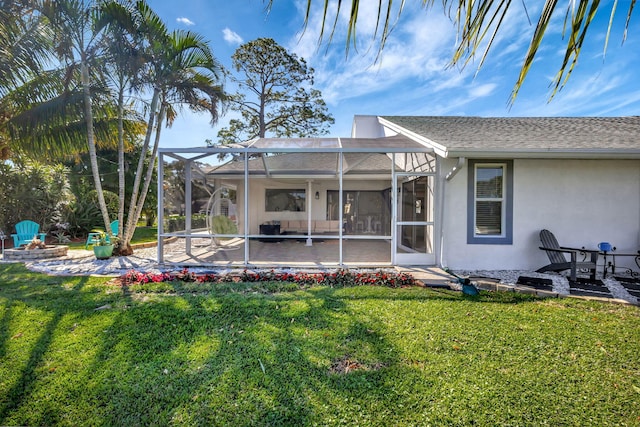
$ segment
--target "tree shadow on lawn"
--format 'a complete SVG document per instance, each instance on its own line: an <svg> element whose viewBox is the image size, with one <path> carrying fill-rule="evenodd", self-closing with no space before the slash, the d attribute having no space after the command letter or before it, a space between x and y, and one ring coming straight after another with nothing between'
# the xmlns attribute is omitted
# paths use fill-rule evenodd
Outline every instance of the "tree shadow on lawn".
<svg viewBox="0 0 640 427"><path fill-rule="evenodd" d="M52 277L42 275L35 278L33 273L26 270L22 264L10 264L3 268L4 273L0 287L0 295L7 301L0 319L0 357L7 362L6 368L10 363L11 375L5 375L5 384L13 384L3 391L4 396L0 403L0 424L5 424L12 411L30 402L30 397L44 368L46 356L55 340L64 319L70 316L77 319L89 316L98 304L103 304L109 299L101 292L81 292L91 280L86 277L74 278ZM52 425L58 421L54 410L42 422ZM67 305L69 298L73 298L73 306ZM29 317L28 322L24 324L24 317ZM38 408L44 412L48 412L46 408ZM28 346L26 351L20 347Z"/></svg>
<svg viewBox="0 0 640 427"><path fill-rule="evenodd" d="M419 378L420 366L410 366L400 359L400 352L387 337L394 332L374 313L357 311L352 305L371 296L358 297L349 289L321 288L275 295L249 294L151 296L144 302L134 301L131 308L118 316L92 367L86 370L91 376L87 385L101 408L97 416L108 424L162 424L170 422L224 425L305 425L336 412L342 412L346 420L352 415L345 407L357 412L359 408L368 408L371 413L388 411L403 398L394 389L394 381L388 378L387 369L404 378ZM402 297L385 298L402 302Z"/></svg>
<svg viewBox="0 0 640 427"><path fill-rule="evenodd" d="M369 391L373 383L380 394L389 392L376 371L395 362L396 353L389 342L376 332L381 327L371 320L355 319L339 298L326 299L307 293L282 295L241 295L164 297L133 303L132 307L118 316L91 365L81 377L86 378L85 388L97 404L96 418L109 425L192 423L212 425L307 425L317 418L317 408L334 404L336 387L345 381L336 379L332 370L334 362L347 356L359 360L358 375L367 385L364 389L356 383L345 385L356 395Z"/></svg>
<svg viewBox="0 0 640 427"><path fill-rule="evenodd" d="M0 423L45 424L64 423L122 425L190 423L241 425L270 424L309 424L320 417L349 408L367 407L374 411L390 410L384 405L397 399L385 373L386 369L401 370L410 377L412 368L400 364L398 350L387 337L391 332L378 316L353 309L354 302L369 299L392 300L468 300L456 292L396 292L391 295L378 289L360 290L321 288L272 295L237 293L194 295L132 294L125 289L118 293L84 292L88 278L53 278L42 275L42 281L33 282L33 272L26 276L31 283L21 283L18 271L10 284L2 286L9 302L0 323L0 354L6 355L14 310L19 304L49 315L38 330L38 335L0 410ZM71 334L85 328L86 335L74 344L78 352L77 365L59 359L56 372L46 372L47 363L56 360L57 339ZM53 385L50 378L53 374L58 377ZM112 304L102 311L95 308Z"/></svg>

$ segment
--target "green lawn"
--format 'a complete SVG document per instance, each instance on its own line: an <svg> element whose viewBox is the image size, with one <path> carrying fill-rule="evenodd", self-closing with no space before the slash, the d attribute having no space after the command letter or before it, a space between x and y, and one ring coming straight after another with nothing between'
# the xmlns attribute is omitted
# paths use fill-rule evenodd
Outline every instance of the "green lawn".
<svg viewBox="0 0 640 427"><path fill-rule="evenodd" d="M157 242L157 227L137 226L132 239L131 243L134 244L138 243ZM86 239L81 239L81 240L68 243L69 249L84 249L85 247Z"/></svg>
<svg viewBox="0 0 640 427"><path fill-rule="evenodd" d="M376 287L291 289L291 285L255 283L214 285L186 283L134 286L124 290L95 277L60 278L31 273L18 264L0 265L0 425L211 425L234 426L277 425L441 426L445 425L514 426L640 426L640 308L567 299L540 300L513 293L483 293L478 297L467 297L455 292L419 288L393 289Z"/></svg>

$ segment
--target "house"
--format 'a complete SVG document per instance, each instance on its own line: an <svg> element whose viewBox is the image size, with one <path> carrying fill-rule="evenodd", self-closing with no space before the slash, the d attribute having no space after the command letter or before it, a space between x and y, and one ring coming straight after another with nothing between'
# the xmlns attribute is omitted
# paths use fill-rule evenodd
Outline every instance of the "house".
<svg viewBox="0 0 640 427"><path fill-rule="evenodd" d="M595 248L600 241L610 242L621 252L636 252L639 246L640 214L640 117L511 118L381 116L355 116L351 138L279 139L259 139L231 148L160 149L160 157L193 164L223 155L233 159L221 164L187 170L187 189L194 176L213 184L207 218L226 216L236 227L224 231L191 229L188 217L184 232L158 234L186 239L188 258L198 263L234 265L307 263L313 265L438 265L458 269L534 269L546 263L546 256L539 248L539 229L553 230L563 246ZM199 256L189 243L196 238L216 240ZM163 259L161 242L158 256Z"/></svg>

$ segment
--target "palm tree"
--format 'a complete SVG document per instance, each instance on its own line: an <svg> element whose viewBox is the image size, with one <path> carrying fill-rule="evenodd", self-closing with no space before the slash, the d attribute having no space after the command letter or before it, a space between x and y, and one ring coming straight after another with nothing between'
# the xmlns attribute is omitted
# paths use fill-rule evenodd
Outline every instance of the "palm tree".
<svg viewBox="0 0 640 427"><path fill-rule="evenodd" d="M119 232L126 247L132 236L152 180L162 124L170 126L177 113L173 106L184 105L197 112L208 111L214 123L218 116L218 105L224 94L219 83L221 68L202 36L188 32L169 33L161 19L142 0L137 2L102 0L97 4L75 0L45 1L38 8L55 38L46 46L52 46L61 65L59 69L40 73L26 83L18 82L0 95L0 113L11 109L10 126L4 126L0 119L0 133L11 130L13 139L20 140L25 152L35 153L44 149L55 148L55 156L77 152L83 148L77 142L85 141L105 228L109 230L110 222L98 169L96 145L104 142L118 144L120 203L118 218L124 218L124 153L127 141L132 141L140 132L139 122L131 113L132 102L125 102L124 95L127 90L146 96L151 93L151 100L145 109L149 113L134 184L127 223Z"/></svg>
<svg viewBox="0 0 640 427"><path fill-rule="evenodd" d="M41 71L50 58L50 43L52 35L44 23L42 18L34 8L36 2L32 0L0 0L0 97L4 96L11 89L30 79L35 74Z"/></svg>
<svg viewBox="0 0 640 427"><path fill-rule="evenodd" d="M30 80L7 93L0 101L1 106L7 114L7 119L4 123L4 132L8 138L13 152L37 158L43 158L67 160L87 150L86 135L86 122L84 118L84 96L80 87L69 82L78 78L69 76L68 70L61 68L42 72ZM99 148L115 147L116 140L114 136L115 124L115 107L102 86L96 85L91 87L94 115L93 126ZM128 131L135 130L134 124L128 121L125 125Z"/></svg>
<svg viewBox="0 0 640 427"><path fill-rule="evenodd" d="M53 51L53 32L44 15L38 13L38 3L31 0L17 0L13 2L4 2L0 15L0 39L13 41L11 46L0 45L0 83L0 139L17 155L25 155L37 158L59 159L65 161L87 150L86 136L87 132L84 114L84 99L78 67L67 67L52 63ZM93 125L97 148L115 147L115 107L110 97L110 92L100 79L92 79L90 90L94 115ZM123 122L127 132L139 131L139 125L130 120ZM14 59L22 54L24 60ZM27 50L35 52L32 58ZM54 65L52 69L46 68Z"/></svg>
<svg viewBox="0 0 640 427"><path fill-rule="evenodd" d="M72 71L69 75L75 75L74 70L79 69L79 79L82 92L84 108L83 115L86 128L86 138L92 172L100 209L106 230L110 230L110 219L103 192L97 160L93 110L93 101L91 91L92 81L104 82L99 60L103 54L105 46L102 31L96 30L96 9L92 1L86 3L80 0L44 0L40 11L48 20L50 25L54 32L54 48L60 61L67 69Z"/></svg>
<svg viewBox="0 0 640 427"><path fill-rule="evenodd" d="M487 42L478 66L481 67L508 12L520 2L485 0L443 0L442 4L444 11L450 11L458 30L458 43L452 59L452 65L461 63L466 66L476 55L482 43ZM566 7L563 34L568 36L563 61L554 79L551 98L565 85L577 63L585 38L596 13L602 6L600 0L566 0ZM511 102L515 100L533 62L553 16L561 11L562 5L556 0L546 0L541 12L520 72L512 93ZM379 53L383 50L388 37L393 27L392 18L393 0L387 0L386 7L383 0L379 0L377 22L375 33L379 40ZM321 1L323 9L323 17L319 40L323 40L328 19L332 19L333 23L328 26L331 30L328 39L332 40L343 5L347 2L338 1L333 19L328 14L330 0ZM351 0L348 12L349 20L347 26L347 52L351 44L355 44L359 4L360 0ZM619 3L615 0L611 7L609 24L604 46L606 50L613 21ZM629 2L624 30L623 40L625 39L636 0ZM309 23L312 9L312 0L307 0L305 26ZM398 18L402 12L406 0L396 3ZM419 0L423 7L433 7L434 0ZM275 0L268 0L269 9Z"/></svg>
<svg viewBox="0 0 640 427"><path fill-rule="evenodd" d="M108 69L107 78L115 88L117 95L118 177L118 189L119 205L118 212L119 236L123 235L125 205L125 136L124 132L125 112L125 91L132 88L132 83L138 76L143 64L138 48L139 30L138 32L139 21L134 3L130 1L119 2L115 1L103 1L100 6L100 17L97 28L106 28L109 42L107 51L108 55L107 65Z"/></svg>
<svg viewBox="0 0 640 427"><path fill-rule="evenodd" d="M148 6L145 1L138 1L136 6L142 19L139 30L145 37L145 48L143 54L147 60L142 75L147 78L136 83L140 90L151 90L152 94L149 109L146 134L142 147L142 153L151 153L146 160L148 170L144 173L145 159L141 156L139 160L130 203L127 221L122 237L121 245L128 246L143 208L146 195L151 182L160 138L162 124L170 126L176 114L174 105L185 105L193 111L198 112L207 111L211 116L211 122L215 123L218 118L218 105L225 96L219 81L223 71L203 37L193 32L176 31L170 34L161 20ZM155 135L153 145L151 139L155 131Z"/></svg>
<svg viewBox="0 0 640 427"><path fill-rule="evenodd" d="M49 47L51 34L43 23L42 17L33 10L33 0L0 0L0 160L8 159L10 153L9 148L10 138L8 128L8 122L15 112L15 106L11 106L11 101L5 97L24 83L40 73L43 69L43 65L48 62L50 54Z"/></svg>

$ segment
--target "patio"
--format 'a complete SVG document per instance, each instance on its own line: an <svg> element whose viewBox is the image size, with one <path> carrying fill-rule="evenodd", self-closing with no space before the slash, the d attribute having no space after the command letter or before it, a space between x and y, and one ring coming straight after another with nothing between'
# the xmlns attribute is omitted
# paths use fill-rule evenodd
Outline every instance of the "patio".
<svg viewBox="0 0 640 427"><path fill-rule="evenodd" d="M280 236L276 239L249 239L248 256L249 265L257 267L297 267L334 268L338 266L340 246L338 237L314 239L312 246L307 246L304 238L287 238ZM185 251L185 245L178 242L164 245L163 256L165 263L193 266L212 266L243 267L246 247L244 238L232 238L227 240L215 239L208 237L191 237L191 251ZM391 267L391 245L389 240L379 239L343 239L342 246L344 266L377 267Z"/></svg>

